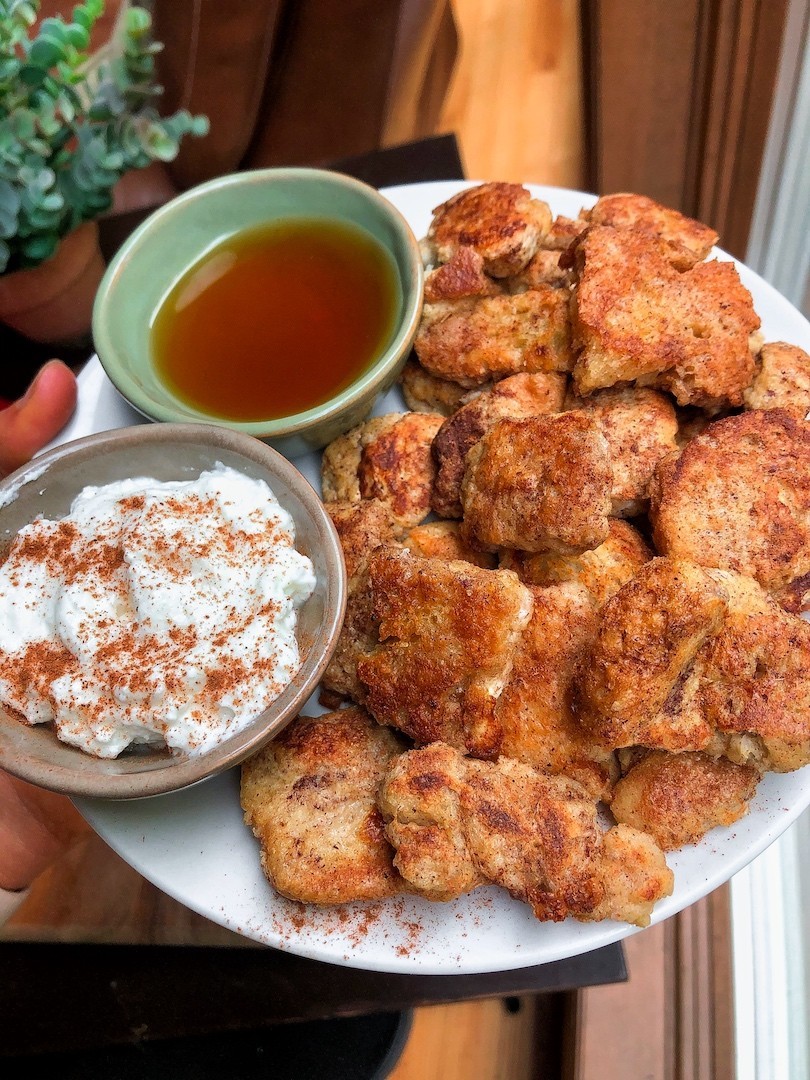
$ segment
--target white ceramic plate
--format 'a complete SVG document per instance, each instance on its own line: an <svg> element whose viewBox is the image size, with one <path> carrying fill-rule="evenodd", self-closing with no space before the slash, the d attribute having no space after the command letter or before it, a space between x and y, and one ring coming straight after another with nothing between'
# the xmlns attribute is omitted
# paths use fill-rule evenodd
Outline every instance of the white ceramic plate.
<svg viewBox="0 0 810 1080"><path fill-rule="evenodd" d="M614 922L540 924L527 907L492 886L445 905L407 897L375 905L360 904L341 909L306 908L277 897L260 872L257 842L242 821L238 792L238 775L235 771L182 792L134 802L82 801L78 806L105 840L130 864L161 889L209 919L260 942L323 961L401 973L476 973L541 964L596 949L636 931ZM729 829L715 829L699 844L669 856L675 875L675 893L656 907L652 920L658 923L718 887L777 838L810 802L810 767L790 775L766 775L746 817ZM123 425L144 422L116 393L94 358L82 373L79 408L60 441ZM742 279L752 292L767 340L786 340L810 350L810 324L770 286L742 266ZM444 182L391 188L385 193L406 215L418 237L425 234L432 209L464 185ZM534 192L549 202L554 212L573 216L593 198L576 192L538 188ZM318 481L318 458L313 454L295 462L313 482ZM404 408L396 389L377 405L377 414Z"/></svg>

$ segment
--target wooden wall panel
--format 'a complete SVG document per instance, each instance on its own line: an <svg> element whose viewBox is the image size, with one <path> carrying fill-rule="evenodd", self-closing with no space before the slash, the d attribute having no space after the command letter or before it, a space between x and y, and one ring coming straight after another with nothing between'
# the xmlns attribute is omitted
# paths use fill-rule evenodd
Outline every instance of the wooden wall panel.
<svg viewBox="0 0 810 1080"><path fill-rule="evenodd" d="M583 0L588 115L587 156L590 185L600 192L634 189L712 224L720 232L724 246L740 257L744 255L757 188L786 17L787 0L684 0L679 5L663 0Z"/></svg>

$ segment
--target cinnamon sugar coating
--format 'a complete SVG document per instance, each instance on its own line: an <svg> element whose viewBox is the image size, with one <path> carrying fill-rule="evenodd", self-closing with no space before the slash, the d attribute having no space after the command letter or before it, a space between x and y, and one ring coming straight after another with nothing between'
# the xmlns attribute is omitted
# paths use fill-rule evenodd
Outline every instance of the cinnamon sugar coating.
<svg viewBox="0 0 810 1080"><path fill-rule="evenodd" d="M651 484L651 515L656 546L661 553L752 576L790 611L801 611L807 603L810 590L810 422L798 420L783 410L754 411L716 421L690 442L680 454L661 460Z"/></svg>
<svg viewBox="0 0 810 1080"><path fill-rule="evenodd" d="M378 796L388 835L397 850L395 864L413 889L433 899L447 900L485 883L495 883L529 904L538 920L559 921L571 916L583 921L615 918L646 926L654 903L672 891L673 876L653 839L625 825L604 832L598 823L595 805L576 782L560 776L548 776L520 762L504 758L494 762L476 761L439 742L428 747L407 753L393 762Z"/></svg>
<svg viewBox="0 0 810 1080"><path fill-rule="evenodd" d="M448 262L459 249L472 248L482 259L487 273L495 277L504 277L519 272L529 261L551 226L551 214L547 204L531 196L527 189L517 184L494 182L480 185L460 192L435 209L427 237L441 263Z"/></svg>
<svg viewBox="0 0 810 1080"><path fill-rule="evenodd" d="M468 453L461 494L464 515L463 532L485 550L503 547L528 552L576 553L599 546L608 537L611 502L612 473L608 445L597 424L583 413L572 412L554 416L499 420Z"/></svg>
<svg viewBox="0 0 810 1080"><path fill-rule="evenodd" d="M761 325L750 296L731 262L710 261L681 272L672 267L667 246L658 239L635 230L596 225L586 231L569 254L578 275L573 307L573 338L579 354L572 377L581 396L624 381L668 390L681 405L693 404L713 408L742 405L744 392L754 376L754 360L749 347L749 337Z"/></svg>
<svg viewBox="0 0 810 1080"><path fill-rule="evenodd" d="M494 707L511 670L516 644L531 615L532 595L511 572L480 569L467 562L417 558L408 552L382 548L369 561L370 590L380 645L357 662L357 674L365 689L364 704L380 723L395 726L420 743L442 740L478 756L492 756L498 752L502 734Z"/></svg>
<svg viewBox="0 0 810 1080"><path fill-rule="evenodd" d="M393 413L380 417L375 417L335 440L324 450L321 473L324 502L344 501L357 502L362 499L378 499L387 504L396 523L404 529L420 523L429 514L435 468L429 448L445 417L433 414L407 413Z"/></svg>
<svg viewBox="0 0 810 1080"><path fill-rule="evenodd" d="M462 517L461 488L469 449L501 418L517 418L554 413L562 410L566 387L564 376L556 373L520 374L502 379L490 389L477 393L472 392L463 400L459 409L442 424L433 441L432 452L436 466L432 500L432 509L442 517Z"/></svg>
<svg viewBox="0 0 810 1080"><path fill-rule="evenodd" d="M618 822L628 824L652 836L663 850L672 850L697 842L714 827L731 825L745 814L760 777L758 770L748 765L737 765L723 758L716 759L699 752L672 753L654 751L642 757L615 786L610 810Z"/></svg>
<svg viewBox="0 0 810 1080"><path fill-rule="evenodd" d="M338 904L352 901L382 899L403 891L405 885L393 866L393 851L386 839L382 820L375 802L377 790L390 762L406 748L393 731L379 726L359 708L350 708L315 718L299 716L279 737L242 765L241 800L246 820L261 844L261 866L272 885L283 895L305 903Z"/></svg>

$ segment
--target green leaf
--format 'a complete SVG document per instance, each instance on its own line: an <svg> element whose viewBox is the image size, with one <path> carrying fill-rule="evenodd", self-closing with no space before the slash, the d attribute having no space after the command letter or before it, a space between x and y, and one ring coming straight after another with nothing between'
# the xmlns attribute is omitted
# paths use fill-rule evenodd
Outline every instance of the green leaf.
<svg viewBox="0 0 810 1080"><path fill-rule="evenodd" d="M151 25L151 17L148 11L140 7L132 7L127 10L126 16L125 29L127 34L139 37L149 32Z"/></svg>
<svg viewBox="0 0 810 1080"><path fill-rule="evenodd" d="M60 237L55 232L27 239L22 246L22 252L25 262L29 265L35 265L48 259L55 253Z"/></svg>
<svg viewBox="0 0 810 1080"><path fill-rule="evenodd" d="M42 35L34 41L28 54L28 63L42 69L48 70L65 58L64 43L53 37Z"/></svg>
<svg viewBox="0 0 810 1080"><path fill-rule="evenodd" d="M7 243L2 239L0 239L0 273L3 273L7 268L10 258L10 249Z"/></svg>
<svg viewBox="0 0 810 1080"><path fill-rule="evenodd" d="M89 28L85 27L80 24L75 23L65 26L66 37L69 44L78 51L84 51L89 47L90 39Z"/></svg>

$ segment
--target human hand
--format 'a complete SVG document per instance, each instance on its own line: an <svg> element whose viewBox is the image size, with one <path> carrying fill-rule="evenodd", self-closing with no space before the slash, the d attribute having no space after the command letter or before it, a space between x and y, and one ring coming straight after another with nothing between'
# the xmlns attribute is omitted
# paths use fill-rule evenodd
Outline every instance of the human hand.
<svg viewBox="0 0 810 1080"><path fill-rule="evenodd" d="M43 446L56 436L69 419L75 407L77 392L75 375L65 364L58 360L51 360L42 367L24 396L0 412L0 476L7 474L25 463Z"/></svg>
<svg viewBox="0 0 810 1080"><path fill-rule="evenodd" d="M25 888L79 837L89 831L89 827L67 797L32 786L0 770L0 888L13 891Z"/></svg>
<svg viewBox="0 0 810 1080"><path fill-rule="evenodd" d="M0 771L0 888L15 890L25 888L87 826L67 798L31 786ZM76 377L61 361L52 360L43 367L24 396L0 413L0 476L8 473L26 462L61 430L76 406Z"/></svg>

